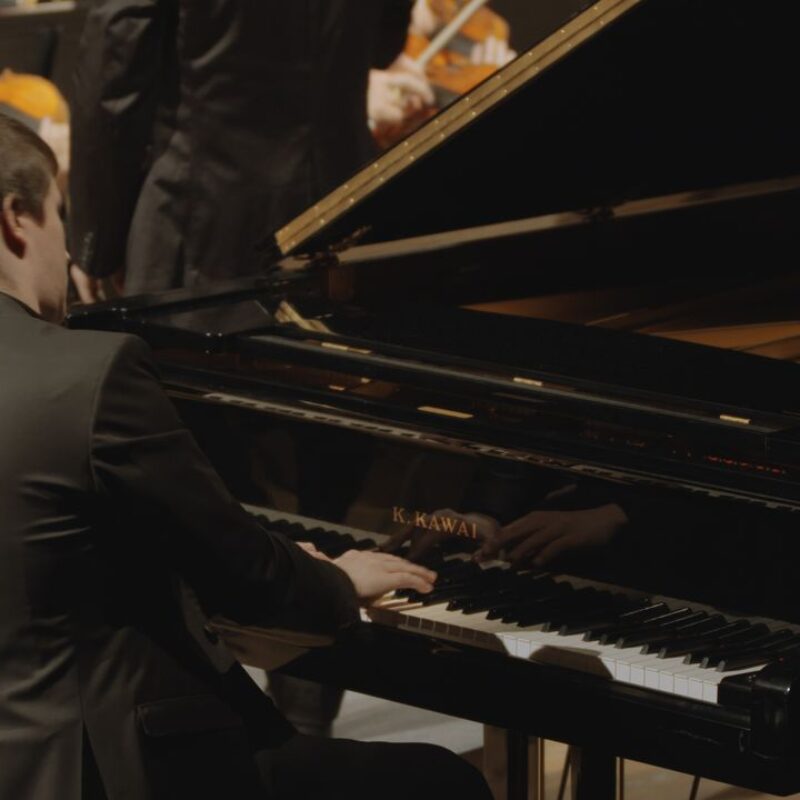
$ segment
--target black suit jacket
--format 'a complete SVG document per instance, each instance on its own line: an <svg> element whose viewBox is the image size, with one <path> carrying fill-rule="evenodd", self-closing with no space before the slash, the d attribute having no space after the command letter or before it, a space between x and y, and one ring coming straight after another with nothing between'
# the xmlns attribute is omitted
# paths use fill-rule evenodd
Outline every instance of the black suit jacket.
<svg viewBox="0 0 800 800"><path fill-rule="evenodd" d="M176 587L179 578L192 586L206 614L221 613L240 620L330 633L356 619L356 597L350 580L334 566L314 560L284 537L264 531L230 496L181 423L159 385L145 343L131 336L67 330L42 321L7 295L0 295L0 556L0 798L80 800L83 766L93 752L109 800L260 796L251 752L285 740L293 731L242 671L208 655L189 631Z"/></svg>
<svg viewBox="0 0 800 800"><path fill-rule="evenodd" d="M339 184L373 155L373 146L367 126L366 98L369 67L387 65L403 47L412 0L101 0L89 13L71 101L73 137L71 188L71 254L88 272L100 276L127 265L127 292L153 291L210 280L255 274L265 265L263 246L269 235Z"/></svg>

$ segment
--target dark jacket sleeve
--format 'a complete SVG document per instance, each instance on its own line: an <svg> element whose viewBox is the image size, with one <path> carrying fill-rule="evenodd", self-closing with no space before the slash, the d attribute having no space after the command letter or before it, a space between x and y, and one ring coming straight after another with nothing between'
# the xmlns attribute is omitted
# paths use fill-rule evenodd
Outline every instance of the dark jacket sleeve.
<svg viewBox="0 0 800 800"><path fill-rule="evenodd" d="M177 13L174 0L102 0L91 5L83 34L75 73L71 104L70 245L72 258L87 272L99 278L123 268L128 231L143 177L152 135L164 46Z"/></svg>
<svg viewBox="0 0 800 800"><path fill-rule="evenodd" d="M221 613L243 623L270 625L317 633L332 633L357 619L357 599L350 579L338 567L312 558L284 536L266 531L236 502L199 449L160 386L147 346L140 339L126 337L110 362L97 397L91 443L91 469L96 488L114 514L125 521L122 535L134 536L137 551L144 547L151 558L166 560L165 566L181 574L193 587L207 614Z"/></svg>
<svg viewBox="0 0 800 800"><path fill-rule="evenodd" d="M382 0L383 4L380 26L372 67L382 69L388 67L403 50L407 38L413 4L412 0Z"/></svg>

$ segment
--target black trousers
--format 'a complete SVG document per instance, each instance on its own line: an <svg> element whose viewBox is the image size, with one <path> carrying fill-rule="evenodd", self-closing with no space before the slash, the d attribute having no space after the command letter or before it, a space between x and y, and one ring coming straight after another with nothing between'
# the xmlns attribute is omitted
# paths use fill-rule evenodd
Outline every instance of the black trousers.
<svg viewBox="0 0 800 800"><path fill-rule="evenodd" d="M451 797L461 800L491 800L491 793L480 772L458 756L441 747L423 744L401 744L330 739L298 734L278 749L259 751L256 759L265 787L267 800L440 800Z"/></svg>

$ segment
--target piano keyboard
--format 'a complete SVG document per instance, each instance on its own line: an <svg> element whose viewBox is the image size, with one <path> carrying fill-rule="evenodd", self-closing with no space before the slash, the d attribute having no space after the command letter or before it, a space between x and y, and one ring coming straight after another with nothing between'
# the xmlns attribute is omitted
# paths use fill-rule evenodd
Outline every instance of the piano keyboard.
<svg viewBox="0 0 800 800"><path fill-rule="evenodd" d="M614 587L556 574L512 571L502 561L476 565L464 553L454 553L428 565L440 574L432 595L420 595L410 590L397 593L361 615L372 622L466 645L503 652L514 657L600 676L614 681L717 705L722 681L740 685L769 662L800 651L800 633L791 626L719 614L716 610L671 599L634 595ZM254 506L244 506L268 526L298 541L309 541L333 558L350 549L370 549L380 546L388 536Z"/></svg>

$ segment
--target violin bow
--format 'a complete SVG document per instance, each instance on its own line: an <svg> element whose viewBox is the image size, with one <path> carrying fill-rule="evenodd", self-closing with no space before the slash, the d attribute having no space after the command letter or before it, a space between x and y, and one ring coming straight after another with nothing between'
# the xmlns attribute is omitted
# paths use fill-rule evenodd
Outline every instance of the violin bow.
<svg viewBox="0 0 800 800"><path fill-rule="evenodd" d="M428 46L415 61L423 69L443 49L447 46L466 22L481 8L489 2L489 0L469 0L453 19L433 38Z"/></svg>

